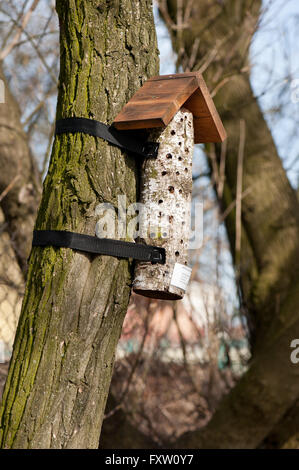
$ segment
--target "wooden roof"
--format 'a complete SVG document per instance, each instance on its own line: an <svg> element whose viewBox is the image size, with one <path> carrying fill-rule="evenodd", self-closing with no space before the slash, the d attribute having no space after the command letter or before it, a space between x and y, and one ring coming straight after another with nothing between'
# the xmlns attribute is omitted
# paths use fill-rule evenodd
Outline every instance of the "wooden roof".
<svg viewBox="0 0 299 470"><path fill-rule="evenodd" d="M146 81L142 87L137 91L116 117L113 124L118 129L135 129L159 127L165 127L181 107L187 108L193 113L194 123L194 135L195 143L202 143L221 142L226 139L226 132L214 104L202 75L198 72L187 73L159 76L154 77Z"/></svg>

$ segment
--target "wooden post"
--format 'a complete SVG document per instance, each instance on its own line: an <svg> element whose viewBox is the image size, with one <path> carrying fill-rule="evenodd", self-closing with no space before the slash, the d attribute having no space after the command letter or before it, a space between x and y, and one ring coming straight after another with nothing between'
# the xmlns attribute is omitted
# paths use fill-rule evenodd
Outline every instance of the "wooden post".
<svg viewBox="0 0 299 470"><path fill-rule="evenodd" d="M160 147L157 159L146 159L143 164L141 184L141 193L140 202L144 205L145 211L140 219L139 231L147 244L165 247L166 253L166 265L139 262L136 264L133 288L136 293L149 297L168 300L177 300L183 298L190 273L188 266L188 249L190 233L190 220L192 185L192 160L194 144L193 113L182 107L165 128L152 131L149 140L160 142Z"/></svg>

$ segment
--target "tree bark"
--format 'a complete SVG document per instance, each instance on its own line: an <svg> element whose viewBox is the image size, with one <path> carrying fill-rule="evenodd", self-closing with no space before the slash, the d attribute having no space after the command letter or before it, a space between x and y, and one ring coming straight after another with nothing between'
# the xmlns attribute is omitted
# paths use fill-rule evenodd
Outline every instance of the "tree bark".
<svg viewBox="0 0 299 470"><path fill-rule="evenodd" d="M190 434L180 439L177 445L189 447L234 448L239 447L254 448L260 445L273 428L277 426L298 398L299 394L296 385L298 378L298 367L290 362L290 342L299 336L299 286L298 282L299 230L299 208L298 199L288 180L269 130L250 85L248 51L251 39L258 22L261 2L230 0L221 3L211 0L202 0L193 4L189 20L190 28L179 31L171 29L174 48L180 52L179 60L184 59L183 67L188 68L196 39L200 41L192 67L197 70L203 67L208 87L216 93L214 98L228 134L225 180L223 196L219 201L224 211L236 198L238 160L238 150L240 142L240 122L245 121L246 136L244 144L243 190L247 194L242 200L242 218L241 253L235 253L236 223L236 212L232 211L226 219L226 225L242 295L243 309L247 311L253 346L253 359L249 370L229 395L221 404L205 430ZM177 1L168 0L168 22L177 18ZM216 157L220 160L220 148L216 146ZM186 13L187 2L183 1L183 13Z"/></svg>
<svg viewBox="0 0 299 470"><path fill-rule="evenodd" d="M36 247L31 252L25 296L1 410L1 446L5 448L97 448L102 420L112 372L115 350L128 302L131 282L131 263L106 256L92 256L66 249ZM110 123L123 106L145 79L158 73L158 57L151 4L149 0L121 0L108 4L96 1L57 0L56 5L60 23L60 52L61 56L57 118L75 116L87 117ZM108 202L116 206L118 194L126 194L129 203L136 201L136 172L134 160L106 142L83 134L56 135L36 224L37 229L69 230L94 235L96 222L95 209L100 202Z"/></svg>

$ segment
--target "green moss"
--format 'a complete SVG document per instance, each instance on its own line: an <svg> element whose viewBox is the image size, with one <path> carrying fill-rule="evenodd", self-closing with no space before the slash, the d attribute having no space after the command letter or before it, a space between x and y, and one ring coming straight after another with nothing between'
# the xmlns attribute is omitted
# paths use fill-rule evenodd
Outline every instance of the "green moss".
<svg viewBox="0 0 299 470"><path fill-rule="evenodd" d="M151 178L156 179L158 176L158 171L152 166L149 171L148 177Z"/></svg>

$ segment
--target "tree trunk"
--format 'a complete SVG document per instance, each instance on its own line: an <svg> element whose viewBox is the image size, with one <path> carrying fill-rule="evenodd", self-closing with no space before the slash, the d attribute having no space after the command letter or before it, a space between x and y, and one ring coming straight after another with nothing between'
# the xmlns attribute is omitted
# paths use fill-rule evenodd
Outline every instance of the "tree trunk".
<svg viewBox="0 0 299 470"><path fill-rule="evenodd" d="M1 410L1 444L3 448L97 448L102 420L112 372L115 350L129 299L132 265L126 260L120 260L106 256L93 256L65 249L35 247L30 257L26 290ZM123 106L145 79L158 73L158 58L151 0L119 0L109 6L95 1L57 0L56 6L60 22L60 38L61 56L57 119L72 116L87 117L110 123ZM69 230L94 235L96 222L95 209L100 202L107 202L116 206L118 194L126 194L129 203L136 201L136 173L134 160L106 142L83 134L70 134L56 136L36 224L37 229Z"/></svg>
<svg viewBox="0 0 299 470"><path fill-rule="evenodd" d="M229 0L221 3L213 0L203 0L194 3L188 20L191 27L184 30L171 29L173 43L185 68L204 69L206 82L211 91L215 91L215 101L228 133L226 164L226 177L221 205L224 211L236 198L238 155L240 140L240 121L245 122L246 136L244 146L243 189L247 194L242 200L242 222L241 253L235 253L236 225L236 212L232 211L226 219L227 231L242 293L243 307L247 312L252 335L253 351L253 360L249 370L230 394L221 404L205 430L189 434L178 441L177 446L195 447L230 448L241 447L254 448L260 445L273 428L282 420L299 396L297 384L299 368L290 361L290 342L299 336L299 267L297 262L299 254L299 206L297 197L287 178L270 132L251 89L249 74L248 48L259 18L260 1L241 0ZM164 14L166 21L177 19L177 1L167 0L169 18ZM200 39L198 50L193 49L196 39ZM187 1L183 1L183 14L186 14ZM216 154L219 160L220 148L216 147Z"/></svg>

